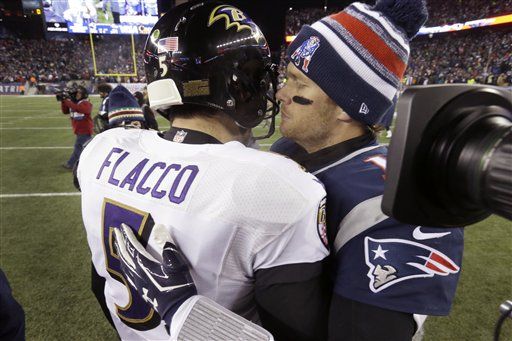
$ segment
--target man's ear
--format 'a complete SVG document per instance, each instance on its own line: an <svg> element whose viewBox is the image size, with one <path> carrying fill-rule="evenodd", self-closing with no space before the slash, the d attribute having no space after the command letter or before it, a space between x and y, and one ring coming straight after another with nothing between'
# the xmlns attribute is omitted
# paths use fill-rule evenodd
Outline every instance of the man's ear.
<svg viewBox="0 0 512 341"><path fill-rule="evenodd" d="M349 123L353 121L353 120L342 108L337 105L335 107L335 115L336 119L340 121L345 123Z"/></svg>

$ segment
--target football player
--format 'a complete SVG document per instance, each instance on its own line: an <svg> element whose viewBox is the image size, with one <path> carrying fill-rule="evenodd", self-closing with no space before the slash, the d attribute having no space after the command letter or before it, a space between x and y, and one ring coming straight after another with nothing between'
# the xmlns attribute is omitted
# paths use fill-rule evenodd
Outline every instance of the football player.
<svg viewBox="0 0 512 341"><path fill-rule="evenodd" d="M135 281L122 273L118 250L114 246L114 235L124 223L154 258L161 254L165 232L170 233L188 261L191 279L185 270L180 272L179 283L166 288L187 298L196 292L250 320L261 323L279 339L324 339L330 289L325 287L322 272L328 249L323 236L325 211L323 186L294 162L281 156L248 148L243 144L250 141L251 129L266 119L274 119L278 109L269 90L275 87L275 76L266 39L258 27L245 13L232 6L208 2L189 2L175 8L158 20L149 36L144 53L150 103L158 111L172 110L172 128L164 134L147 130L110 129L94 138L82 153L77 173L82 193L82 214L95 271L104 281L104 301L120 339L169 339L166 328L180 302L163 307L154 291L141 289L140 296L130 284ZM209 328L200 322L205 310L213 305L204 304L193 329L208 333ZM172 246L166 245L164 256L172 261ZM188 334L187 339L208 339L212 337L199 337ZM155 271L159 281L169 276ZM274 102L273 106L267 111L267 101ZM128 255L136 249L128 247Z"/></svg>
<svg viewBox="0 0 512 341"><path fill-rule="evenodd" d="M102 105L105 117L100 119L105 124L101 126L102 131L113 128L121 127L127 130L142 129L146 129L145 119L141 109L138 104L136 98L124 86L119 85L111 91L110 84L98 85L99 91L109 95L105 98L109 101L104 101ZM114 328L114 325L104 299L104 278L99 276L93 264L91 265L91 288L97 299L105 315ZM77 175L79 161L73 169L73 182L75 187L79 190L81 190ZM91 140L85 143L86 146ZM99 115L95 117L103 117Z"/></svg>
<svg viewBox="0 0 512 341"><path fill-rule="evenodd" d="M329 340L410 340L427 315L445 315L449 313L460 273L463 247L463 228L444 229L403 224L383 214L381 204L385 181L387 148L377 143L378 124L390 121L384 116L393 114L391 107L407 64L411 40L428 17L425 0L380 0L373 7L362 3L354 3L341 12L322 19L309 26L305 25L288 48L287 83L276 95L281 102L282 119L280 129L285 138L275 143L271 150L290 156L319 178L325 186L327 193L327 234L335 264L334 291L330 309Z"/></svg>

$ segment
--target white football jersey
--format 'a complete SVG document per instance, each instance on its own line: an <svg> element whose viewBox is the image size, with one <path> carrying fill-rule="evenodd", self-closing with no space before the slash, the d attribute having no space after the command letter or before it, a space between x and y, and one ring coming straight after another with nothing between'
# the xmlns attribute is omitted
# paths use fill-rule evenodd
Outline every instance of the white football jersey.
<svg viewBox="0 0 512 341"><path fill-rule="evenodd" d="M93 262L98 274L106 279L104 295L113 320L122 339L127 340L145 339L152 340L163 340L169 337L158 315L127 283L120 270L119 260L113 245L113 229L123 222L131 226L147 244L147 248L156 258L160 252L151 236L154 224L164 224L187 259L199 294L209 297L229 309L253 321L258 319L253 295L254 275L256 270L289 264L318 262L328 256L328 250L322 239L325 233L324 188L313 175L305 172L294 162L279 155L247 148L237 141L224 144L182 144L162 139L155 131L115 128L96 136L82 152L77 173L82 193L82 214Z"/></svg>

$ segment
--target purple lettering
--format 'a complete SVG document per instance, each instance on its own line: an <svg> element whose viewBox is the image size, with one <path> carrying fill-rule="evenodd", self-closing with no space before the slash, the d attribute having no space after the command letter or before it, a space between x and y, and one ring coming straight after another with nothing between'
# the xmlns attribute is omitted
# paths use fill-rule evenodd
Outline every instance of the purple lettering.
<svg viewBox="0 0 512 341"><path fill-rule="evenodd" d="M184 201L187 194L193 182L197 175L199 170L196 165L190 165L183 168L178 175L175 180L172 186L168 196L170 201L174 203L179 204ZM183 188L179 196L177 196L177 190L184 175L188 171L190 171L190 175L189 175Z"/></svg>
<svg viewBox="0 0 512 341"><path fill-rule="evenodd" d="M143 187L143 186L149 177L156 168L159 168L164 169L166 166L166 164L162 162L158 162L154 164L153 164L148 171L144 176L141 181L138 185L136 189L138 193L143 195L150 191L150 187Z"/></svg>
<svg viewBox="0 0 512 341"><path fill-rule="evenodd" d="M111 162L109 160L113 153L120 153L124 150L123 149L117 148L113 148L109 153L105 159L97 175L96 179L99 179L101 176L102 172L104 168L110 166Z"/></svg>
<svg viewBox="0 0 512 341"><path fill-rule="evenodd" d="M130 153L128 152L124 152L118 159L115 163L112 169L108 182L113 185L116 186L119 184L119 180L115 179L114 176L116 170L119 165Z"/></svg>
<svg viewBox="0 0 512 341"><path fill-rule="evenodd" d="M152 197L160 199L166 195L166 191L163 190L159 191L158 188L165 177L169 172L172 169L178 170L182 167L181 166L177 164L170 164L172 165L168 166L159 179L156 184L151 193Z"/></svg>
<svg viewBox="0 0 512 341"><path fill-rule="evenodd" d="M132 171L130 171L123 181L121 183L119 187L122 188L128 184L130 185L128 190L132 191L143 169L149 160L149 159L146 158L140 162L136 165Z"/></svg>

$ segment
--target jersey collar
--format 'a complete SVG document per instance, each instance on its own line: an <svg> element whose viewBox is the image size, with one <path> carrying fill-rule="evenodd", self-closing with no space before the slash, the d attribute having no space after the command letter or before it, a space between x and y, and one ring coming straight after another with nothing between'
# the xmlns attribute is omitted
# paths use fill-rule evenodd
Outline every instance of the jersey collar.
<svg viewBox="0 0 512 341"><path fill-rule="evenodd" d="M314 172L325 167L362 148L371 144L376 144L376 138L372 132L368 131L366 134L359 136L325 148L310 154L304 153L300 155L299 159L295 161L305 167L308 172Z"/></svg>
<svg viewBox="0 0 512 341"><path fill-rule="evenodd" d="M165 132L162 137L167 140L174 142L188 144L221 144L223 143L212 136L202 132L185 128L171 127L169 131Z"/></svg>

